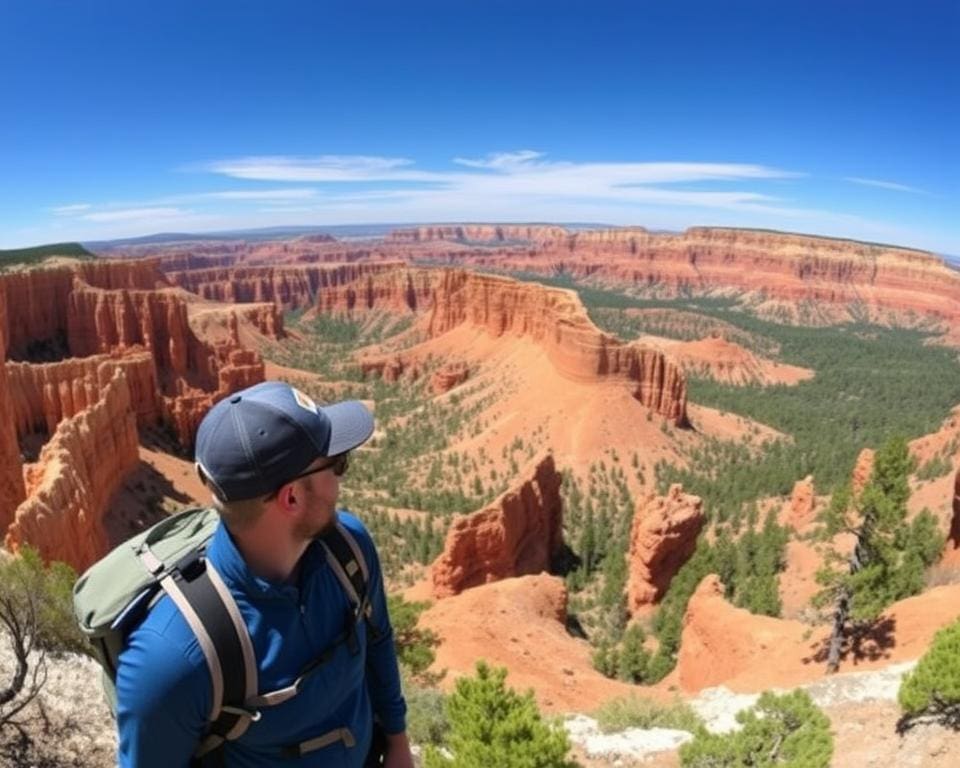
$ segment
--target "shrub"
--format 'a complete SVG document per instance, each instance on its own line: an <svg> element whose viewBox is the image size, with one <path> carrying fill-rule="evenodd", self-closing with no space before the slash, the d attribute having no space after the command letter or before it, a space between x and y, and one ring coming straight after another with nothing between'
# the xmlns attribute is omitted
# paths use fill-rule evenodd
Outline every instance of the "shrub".
<svg viewBox="0 0 960 768"><path fill-rule="evenodd" d="M938 632L929 650L920 660L914 670L905 676L898 693L898 700L904 715L900 727L904 728L921 718L928 717L956 728L960 726L960 620Z"/></svg>
<svg viewBox="0 0 960 768"><path fill-rule="evenodd" d="M798 690L781 696L765 692L754 707L737 714L737 719L743 726L741 730L719 735L700 730L692 741L680 748L681 765L685 768L740 768L745 765L760 768L779 766L791 768L828 768L833 752L833 740L828 719L814 704L806 692Z"/></svg>
<svg viewBox="0 0 960 768"><path fill-rule="evenodd" d="M449 727L445 711L445 695L435 688L423 687L404 674L403 689L407 707L406 721L408 735L412 743L424 747L428 745L441 746Z"/></svg>
<svg viewBox="0 0 960 768"><path fill-rule="evenodd" d="M47 681L46 653L50 652L87 650L87 645L75 623L71 607L71 589L76 577L72 569L60 562L45 568L38 552L26 546L19 556L0 560L0 626L4 631L3 642L9 643L13 664L12 672L0 680L0 728L7 725L20 726L14 718L34 700Z"/></svg>
<svg viewBox="0 0 960 768"><path fill-rule="evenodd" d="M606 733L622 731L628 728L668 728L688 731L695 734L703 726L703 722L697 713L686 703L678 699L669 704L660 704L649 699L633 695L606 701L594 714L601 731Z"/></svg>
<svg viewBox="0 0 960 768"><path fill-rule="evenodd" d="M18 555L0 564L0 595L11 603L22 617L27 614L27 603L32 603L36 613L36 643L39 648L54 653L60 652L89 653L92 648L77 626L72 607L72 589L78 575L68 564L58 561L45 565L38 552L30 546L21 547Z"/></svg>
<svg viewBox="0 0 960 768"><path fill-rule="evenodd" d="M426 768L558 768L575 768L576 764L566 757L571 747L563 727L549 724L542 719L530 691L522 695L505 686L506 668L491 669L484 661L477 663L477 677L458 679L455 691L447 698L445 710L451 727L446 745L453 757L447 757L431 746L425 753Z"/></svg>
<svg viewBox="0 0 960 768"><path fill-rule="evenodd" d="M408 669L412 676L422 678L435 659L434 649L439 642L437 636L430 630L417 628L417 624L420 615L429 605L425 602L407 602L399 595L388 595L388 609L394 636L394 642L399 662Z"/></svg>

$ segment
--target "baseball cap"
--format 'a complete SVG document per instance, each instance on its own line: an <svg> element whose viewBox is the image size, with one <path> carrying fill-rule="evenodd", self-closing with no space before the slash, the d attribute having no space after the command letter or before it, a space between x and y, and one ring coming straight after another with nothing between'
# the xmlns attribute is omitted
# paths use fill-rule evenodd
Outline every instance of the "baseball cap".
<svg viewBox="0 0 960 768"><path fill-rule="evenodd" d="M373 416L360 401L347 401L320 407L306 394L284 382L267 381L237 392L221 400L210 409L200 424L196 436L195 458L199 471L222 501L235 501L268 495L306 468L318 458L334 456L356 448L370 437L374 428Z"/></svg>

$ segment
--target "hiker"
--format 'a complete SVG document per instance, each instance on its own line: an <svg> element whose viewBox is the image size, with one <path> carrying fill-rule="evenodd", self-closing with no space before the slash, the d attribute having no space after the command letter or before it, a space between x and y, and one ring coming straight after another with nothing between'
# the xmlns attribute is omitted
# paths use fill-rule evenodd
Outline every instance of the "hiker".
<svg viewBox="0 0 960 768"><path fill-rule="evenodd" d="M368 757L375 728L385 735L385 768L412 768L413 763L405 728L405 708L378 556L369 533L356 517L335 507L350 453L373 434L373 418L363 404L353 400L319 408L300 391L282 382L266 382L243 390L218 402L205 416L197 431L195 457L198 472L221 518L206 550L206 562L229 589L249 634L256 687L245 700L255 705L222 708L234 715L240 738L215 739L217 747L198 758L198 746L207 738L212 713L220 709L208 652L172 598L164 596L131 634L119 658L116 679L120 766L135 768L180 768L190 765L240 767L298 766L350 768L382 764ZM341 526L367 571L365 610L354 610L329 550L317 540L336 525ZM244 663L223 663L224 680Z"/></svg>

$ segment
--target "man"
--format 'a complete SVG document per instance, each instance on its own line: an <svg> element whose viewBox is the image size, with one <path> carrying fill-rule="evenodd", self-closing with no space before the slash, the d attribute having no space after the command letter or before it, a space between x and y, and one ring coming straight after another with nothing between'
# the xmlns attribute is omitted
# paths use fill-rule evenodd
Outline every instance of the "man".
<svg viewBox="0 0 960 768"><path fill-rule="evenodd" d="M332 656L305 679L298 694L278 705L260 708L245 733L214 757L228 768L291 766L362 768L371 743L375 715L387 737L386 768L413 768L405 727L405 710L379 562L371 537L357 518L335 508L341 475L346 471L348 453L366 441L373 432L373 418L361 402L351 401L320 408L304 394L282 382L266 382L238 392L214 405L198 428L195 453L198 470L222 518L207 550L207 559L228 587L249 630L258 671L258 690L261 694L290 686L310 663L332 649ZM132 634L119 658L117 675L119 763L126 768L185 768L204 736L213 701L211 676L199 641L172 600L164 596ZM342 641L352 606L316 539L338 519L360 546L369 570L370 627L358 620L353 651ZM310 745L298 758L289 758L291 745Z"/></svg>

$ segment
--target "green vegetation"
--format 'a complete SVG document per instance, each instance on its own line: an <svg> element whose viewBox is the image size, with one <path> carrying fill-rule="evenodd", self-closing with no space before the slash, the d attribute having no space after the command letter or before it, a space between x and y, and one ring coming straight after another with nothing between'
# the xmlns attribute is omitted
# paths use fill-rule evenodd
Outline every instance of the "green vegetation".
<svg viewBox="0 0 960 768"><path fill-rule="evenodd" d="M719 735L711 734L701 728L693 740L680 748L681 765L685 768L741 768L748 766L759 768L828 768L833 752L833 739L828 718L814 704L806 692L800 690L780 696L765 692L754 707L737 714L737 720L742 726L741 730Z"/></svg>
<svg viewBox="0 0 960 768"><path fill-rule="evenodd" d="M433 631L417 628L419 617L428 606L427 602L408 602L398 594L390 594L388 598L388 609L394 636L394 642L399 663L405 667L411 676L422 679L435 658L434 648L439 644L439 640Z"/></svg>
<svg viewBox="0 0 960 768"><path fill-rule="evenodd" d="M384 571L389 579L407 579L409 563L429 564L441 551L450 517L482 508L505 490L523 463L543 445L539 434L516 438L503 455L510 466L509 472L497 471L493 458L481 452L451 451L451 443L478 435L490 426L486 413L501 394L491 385L465 385L440 400L426 390L431 374L442 361L429 359L418 364L418 377L402 375L398 381L386 381L375 373L365 379L356 361L359 350L377 343L376 357L400 351L400 344L419 341L409 332L413 316L400 317L386 312L306 318L302 311L285 314L286 325L298 336L269 346L264 355L278 364L318 374L320 378L294 377L289 381L320 403L353 398L374 402L378 433L352 457L349 481L342 487L341 504L360 513L378 541Z"/></svg>
<svg viewBox="0 0 960 768"><path fill-rule="evenodd" d="M849 487L837 492L824 516L825 534L830 537L844 532L856 538L853 554L842 553L834 545L829 549L824 568L816 576L823 588L815 598L815 604L833 610L834 624L827 657L828 672L837 671L843 644L853 631L876 620L882 610L895 601L919 593L924 587L924 570L939 557L944 541L933 515L926 509L907 523L907 503L910 493L908 477L914 466L904 438L892 438L877 451L870 480L858 497L853 499Z"/></svg>
<svg viewBox="0 0 960 768"><path fill-rule="evenodd" d="M928 332L855 323L817 328L784 325L759 319L743 311L734 298L691 297L667 300L644 299L573 283L567 278L523 277L576 290L596 325L613 333L623 333L627 341L641 331L687 339L688 332L672 323L625 316L621 311L628 308L677 310L703 317L704 328L715 321L740 330L736 342L767 355L778 349L780 361L815 370L815 378L793 386L731 386L704 379L690 379L688 396L694 402L747 417L782 432L787 438L753 446L713 441L692 458L691 468L683 470L663 465L657 468L657 478L663 488L680 481L688 492L701 496L710 515L719 520L727 519L750 500L789 493L795 479L813 474L820 493L829 493L848 479L859 450L879 445L895 433L913 437L935 431L960 398L960 364L953 350L923 343L932 335ZM923 387L917 387L917 376L922 371Z"/></svg>
<svg viewBox="0 0 960 768"><path fill-rule="evenodd" d="M477 663L477 674L475 678L464 677L457 680L455 692L448 697L445 707L450 729L445 746L453 756L448 758L436 748L428 747L425 753L425 768L491 768L575 768L575 763L567 757L571 746L563 727L545 722L539 713L531 691L520 695L505 685L506 668L492 669L483 661Z"/></svg>
<svg viewBox="0 0 960 768"><path fill-rule="evenodd" d="M83 259L97 259L96 255L84 248L81 244L73 242L38 246L18 249L0 250L0 271L19 265L32 265L37 264L52 256L60 256Z"/></svg>
<svg viewBox="0 0 960 768"><path fill-rule="evenodd" d="M77 627L72 610L72 586L77 576L70 567L58 561L46 567L37 551L25 546L19 555L0 560L0 625L3 629L2 641L10 646L12 661L9 677L0 678L0 729L8 725L18 729L20 724L16 717L36 698L46 681L46 655L64 652L88 652L89 646Z"/></svg>
<svg viewBox="0 0 960 768"><path fill-rule="evenodd" d="M898 700L904 715L899 725L901 731L919 722L930 721L938 722L960 730L960 620L937 633L931 646L912 671L905 676L898 693Z"/></svg>
<svg viewBox="0 0 960 768"><path fill-rule="evenodd" d="M77 626L73 611L72 589L77 577L76 572L66 563L56 561L46 565L36 550L29 546L23 546L16 557L11 557L0 564L0 600L21 618L19 623L24 624L23 617L35 612L36 645L42 650L53 653L67 652L88 654L91 646Z"/></svg>
<svg viewBox="0 0 960 768"><path fill-rule="evenodd" d="M601 731L605 733L618 732L631 728L639 728L644 729L661 728L684 730L695 733L703 727L703 722L699 715L689 705L678 698L666 705L657 703L649 699L633 695L607 701L593 714Z"/></svg>

